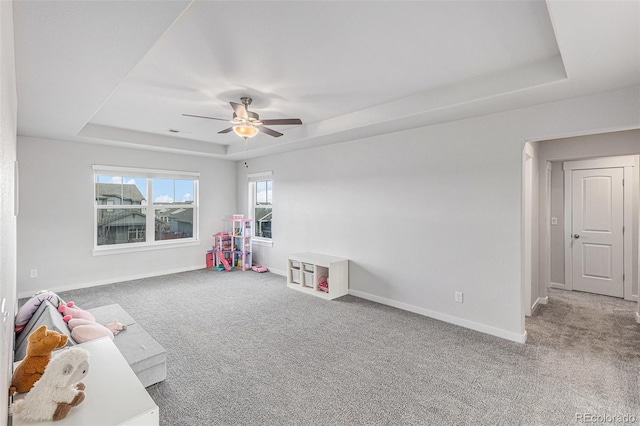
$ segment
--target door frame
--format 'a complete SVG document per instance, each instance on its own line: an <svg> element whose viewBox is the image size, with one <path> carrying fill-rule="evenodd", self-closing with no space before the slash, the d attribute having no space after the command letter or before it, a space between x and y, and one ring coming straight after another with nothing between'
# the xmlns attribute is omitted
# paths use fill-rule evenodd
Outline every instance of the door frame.
<svg viewBox="0 0 640 426"><path fill-rule="evenodd" d="M533 267L533 193L535 158L534 149L530 143L526 142L523 149L523 167L522 171L523 175L522 181L523 185L522 210L522 257L523 261L522 266L522 280L524 288L522 299L523 313L529 317L532 315L532 303L533 281L532 279Z"/></svg>
<svg viewBox="0 0 640 426"><path fill-rule="evenodd" d="M624 276L623 283L623 299L628 300L636 300L632 295L633 253L632 248L634 227L632 218L633 208L634 180L634 167L637 171L640 157L635 155L615 156L563 162L564 180L564 240L565 262L565 289L573 291L571 240L568 235L572 228L572 183L571 174L573 170L612 168L623 168L623 195L624 199L623 204L624 229L623 240L623 272Z"/></svg>

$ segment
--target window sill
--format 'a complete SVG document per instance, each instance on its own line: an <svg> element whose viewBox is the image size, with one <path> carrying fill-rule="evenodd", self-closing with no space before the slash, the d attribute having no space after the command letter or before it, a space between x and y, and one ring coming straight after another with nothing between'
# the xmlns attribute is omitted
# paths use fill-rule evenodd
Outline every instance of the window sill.
<svg viewBox="0 0 640 426"><path fill-rule="evenodd" d="M194 246L200 245L200 241L196 240L192 240L188 241L170 242L160 243L142 244L134 246L120 247L110 246L106 247L95 248L91 251L93 256L98 256L129 253L167 249Z"/></svg>
<svg viewBox="0 0 640 426"><path fill-rule="evenodd" d="M273 246L273 240L271 239L267 239L259 237L253 237L252 240L252 244L258 246L274 247Z"/></svg>

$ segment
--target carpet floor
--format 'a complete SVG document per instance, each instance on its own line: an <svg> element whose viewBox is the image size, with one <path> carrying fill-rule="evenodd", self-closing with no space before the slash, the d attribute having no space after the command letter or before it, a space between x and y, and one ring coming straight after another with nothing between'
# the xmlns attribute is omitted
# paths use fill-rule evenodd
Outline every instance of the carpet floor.
<svg viewBox="0 0 640 426"><path fill-rule="evenodd" d="M527 322L528 344L519 344L348 295L330 302L286 288L284 277L269 273L196 271L64 292L59 295L87 309L117 302L167 350L168 378L146 389L160 408L160 425L311 425L574 424L582 416L633 416L640 423L640 326L634 322L635 303L597 296L551 290L548 305L541 306Z"/></svg>

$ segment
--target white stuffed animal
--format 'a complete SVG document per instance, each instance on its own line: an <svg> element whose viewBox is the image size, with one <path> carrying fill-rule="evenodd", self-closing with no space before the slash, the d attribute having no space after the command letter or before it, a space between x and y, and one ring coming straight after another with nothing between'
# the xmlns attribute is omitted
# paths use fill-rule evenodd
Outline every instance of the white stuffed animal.
<svg viewBox="0 0 640 426"><path fill-rule="evenodd" d="M87 351L79 348L69 348L61 351L54 357L47 366L44 373L24 399L13 402L12 412L25 420L37 421L42 420L59 420L65 418L70 412L72 407L79 405L85 398L85 385L80 381L87 375L89 366L88 359L89 355Z"/></svg>

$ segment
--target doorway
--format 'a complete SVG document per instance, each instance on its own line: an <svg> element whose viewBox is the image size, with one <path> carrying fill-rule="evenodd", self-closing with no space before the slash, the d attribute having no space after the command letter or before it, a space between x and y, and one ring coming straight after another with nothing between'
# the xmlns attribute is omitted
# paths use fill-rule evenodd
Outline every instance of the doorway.
<svg viewBox="0 0 640 426"><path fill-rule="evenodd" d="M622 298L626 298L624 293L631 295L632 261L632 212L634 156L600 158L578 161L563 162L564 180L564 238L565 261L564 289L581 291ZM625 285L629 289L625 292Z"/></svg>
<svg viewBox="0 0 640 426"><path fill-rule="evenodd" d="M623 300L635 302L636 308L635 321L640 324L640 303L638 295L640 276L637 263L640 258L640 235L639 231L640 215L640 129L632 129L573 136L565 136L553 139L549 138L525 141L525 146L531 145L534 159L533 193L527 194L525 182L527 155L522 157L523 196L533 196L533 239L525 245L526 215L527 210L524 200L522 204L523 246L531 244L532 279L527 281L531 286L530 290L522 289L522 299L529 295L533 317L538 313L538 308L548 304L550 288L566 290L568 295L592 294L577 292L573 293L573 280L567 281L565 277L565 254L568 236L575 234L565 222L571 222L565 215L565 190L564 163L607 160L613 163L591 165L585 164L578 168L586 169L601 168L624 168L623 221L630 218L631 226L626 225L623 240ZM525 258L522 260L522 288L525 283ZM523 308L523 322L528 319L527 310ZM594 276L603 272L590 270Z"/></svg>

